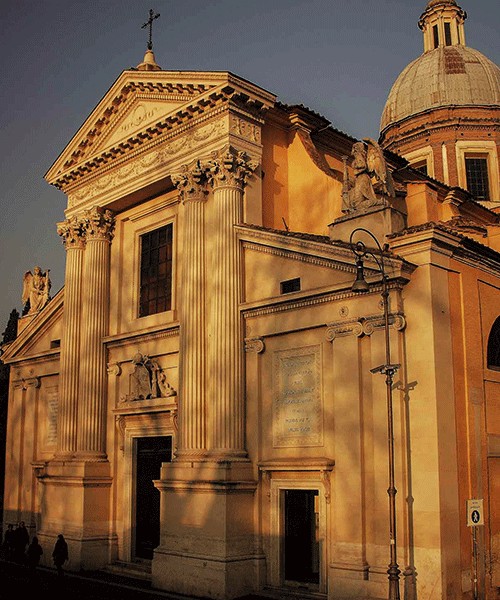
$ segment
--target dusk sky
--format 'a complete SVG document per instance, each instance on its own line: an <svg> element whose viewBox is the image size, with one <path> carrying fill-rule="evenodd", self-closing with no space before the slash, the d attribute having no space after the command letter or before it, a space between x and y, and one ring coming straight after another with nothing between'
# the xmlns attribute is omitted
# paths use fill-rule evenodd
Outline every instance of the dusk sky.
<svg viewBox="0 0 500 600"><path fill-rule="evenodd" d="M161 15L153 25L153 43L157 63L166 70L201 70L230 71L277 95L280 102L303 104L330 120L333 126L357 138L378 137L380 116L391 86L404 67L423 52L423 41L417 23L427 0L154 0L0 0L2 31L0 110L0 280L3 292L0 298L0 335L5 328L11 309L21 312L22 274L38 265L51 271L52 296L63 286L65 251L56 230L56 223L65 219L66 196L45 182L44 175L121 72L142 62L149 34L140 26L147 20L150 7ZM467 13L466 43L500 64L500 0L458 0Z"/></svg>

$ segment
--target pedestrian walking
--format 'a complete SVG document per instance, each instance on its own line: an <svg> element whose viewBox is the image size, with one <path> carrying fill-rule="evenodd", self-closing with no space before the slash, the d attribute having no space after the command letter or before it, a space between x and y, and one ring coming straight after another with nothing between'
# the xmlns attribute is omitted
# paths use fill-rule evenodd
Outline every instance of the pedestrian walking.
<svg viewBox="0 0 500 600"><path fill-rule="evenodd" d="M20 521L17 527L14 531L14 560L20 563L24 563L26 558L26 548L29 543L29 534L24 521Z"/></svg>
<svg viewBox="0 0 500 600"><path fill-rule="evenodd" d="M31 542L28 547L27 552L27 561L28 565L31 570L35 570L38 565L43 554L43 550L38 540L37 536L34 536Z"/></svg>
<svg viewBox="0 0 500 600"><path fill-rule="evenodd" d="M54 547L52 555L53 561L57 569L58 575L61 576L64 574L63 567L64 563L69 559L68 548L67 542L65 540L63 534L59 534Z"/></svg>
<svg viewBox="0 0 500 600"><path fill-rule="evenodd" d="M3 543L5 551L5 558L9 561L13 559L14 555L15 545L15 535L14 531L13 524L8 524L7 529L4 535L4 541Z"/></svg>

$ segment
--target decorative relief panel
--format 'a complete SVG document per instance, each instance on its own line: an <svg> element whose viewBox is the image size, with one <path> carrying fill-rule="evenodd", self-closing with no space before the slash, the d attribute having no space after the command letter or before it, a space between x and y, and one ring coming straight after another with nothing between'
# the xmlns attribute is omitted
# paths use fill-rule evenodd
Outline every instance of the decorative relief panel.
<svg viewBox="0 0 500 600"><path fill-rule="evenodd" d="M277 351L273 357L273 446L280 447L319 446L323 444L323 417L322 394L321 361L321 347L318 345L284 351Z"/></svg>
<svg viewBox="0 0 500 600"><path fill-rule="evenodd" d="M254 124L231 113L230 116L230 132L233 134L250 141L259 144L261 143L261 130L260 125Z"/></svg>
<svg viewBox="0 0 500 600"><path fill-rule="evenodd" d="M137 353L132 360L133 369L129 376L129 394L119 399L122 402L127 402L176 396L177 393L167 380L166 372L157 361L139 353Z"/></svg>
<svg viewBox="0 0 500 600"><path fill-rule="evenodd" d="M134 160L102 175L91 183L78 189L68 195L68 206L73 207L81 203L86 202L97 196L115 188L122 186L124 181L133 179L139 176L143 176L149 170L153 171L169 163L174 163L176 159L181 157L227 132L226 120L220 119L180 135L177 129L176 134L176 139L164 143L152 151L139 157Z"/></svg>

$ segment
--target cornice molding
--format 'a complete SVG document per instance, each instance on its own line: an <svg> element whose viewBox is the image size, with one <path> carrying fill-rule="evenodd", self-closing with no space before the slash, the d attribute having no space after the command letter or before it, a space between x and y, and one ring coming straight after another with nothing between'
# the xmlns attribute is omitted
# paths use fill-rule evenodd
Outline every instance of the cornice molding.
<svg viewBox="0 0 500 600"><path fill-rule="evenodd" d="M335 261L333 258L321 258L315 255L305 254L294 250L263 245L255 242L243 241L242 246L243 248L275 256L287 258L291 258L298 261L319 266L331 268L333 262L337 271L341 271L349 273L355 273L356 269L355 265L353 263L352 265Z"/></svg>
<svg viewBox="0 0 500 600"><path fill-rule="evenodd" d="M116 159L122 155L159 139L164 140L169 131L174 130L179 133L182 125L189 125L192 120L208 115L221 107L228 108L257 124L263 124L263 114L274 105L276 99L274 95L227 72L215 73L192 73L159 71L144 73L126 72L108 93L48 172L45 178L54 186L64 190L83 177ZM105 130L112 133L133 107L141 108L140 102L154 102L160 102L185 101L182 105L155 121L154 116L155 109L150 113L137 115L138 120L134 127L144 120L144 128L119 141L107 148L102 147L106 142ZM150 80L159 77L164 80L168 77L191 80L180 83ZM255 138L255 134L239 130L238 135ZM139 75L147 78L148 82L136 81ZM164 113L169 110L166 105Z"/></svg>
<svg viewBox="0 0 500 600"><path fill-rule="evenodd" d="M244 320L268 315L282 313L287 311L299 309L327 303L331 303L347 299L359 298L359 292L354 292L349 289L344 288L338 291L324 292L313 295L309 294L302 297L293 299L289 297L285 299L281 297L265 301L258 305L247 306L243 305L241 310ZM389 282L389 291L394 290L401 290L405 282L399 279ZM363 297L376 293L381 294L382 290L382 285L373 284L370 288L369 292L364 292Z"/></svg>
<svg viewBox="0 0 500 600"><path fill-rule="evenodd" d="M180 326L178 322L175 322L168 326L163 326L161 328L155 328L137 331L128 332L114 336L110 336L103 338L103 342L107 347L109 349L128 346L137 344L138 341L163 339L178 336L180 331Z"/></svg>

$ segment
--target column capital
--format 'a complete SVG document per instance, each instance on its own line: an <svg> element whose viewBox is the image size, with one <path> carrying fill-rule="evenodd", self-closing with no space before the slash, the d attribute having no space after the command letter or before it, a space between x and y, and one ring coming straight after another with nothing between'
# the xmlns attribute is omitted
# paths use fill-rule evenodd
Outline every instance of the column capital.
<svg viewBox="0 0 500 600"><path fill-rule="evenodd" d="M83 249L85 245L85 234L82 219L76 215L64 221L57 223L57 232L61 237L66 250L73 249Z"/></svg>
<svg viewBox="0 0 500 600"><path fill-rule="evenodd" d="M203 201L208 191L206 187L207 179L205 171L201 165L199 160L188 165L186 164L181 167L181 171L171 175L172 181L179 191L182 203L189 201Z"/></svg>
<svg viewBox="0 0 500 600"><path fill-rule="evenodd" d="M87 241L100 240L111 242L114 234L115 219L112 211L95 206L84 212L83 219L83 225Z"/></svg>
<svg viewBox="0 0 500 600"><path fill-rule="evenodd" d="M258 168L258 162L251 159L245 152L236 150L231 145L224 148L213 152L210 158L205 164L207 171L207 176L214 188L236 187L242 190L244 188L249 177Z"/></svg>

